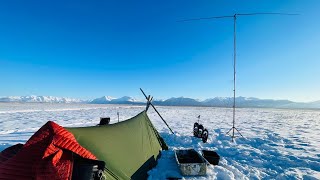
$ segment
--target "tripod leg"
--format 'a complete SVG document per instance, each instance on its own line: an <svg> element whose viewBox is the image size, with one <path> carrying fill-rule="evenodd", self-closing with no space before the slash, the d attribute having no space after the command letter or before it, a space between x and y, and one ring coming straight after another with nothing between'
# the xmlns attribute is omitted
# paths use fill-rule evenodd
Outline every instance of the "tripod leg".
<svg viewBox="0 0 320 180"><path fill-rule="evenodd" d="M229 131L228 130L226 134L230 135L229 134L229 132L234 128L232 127Z"/></svg>
<svg viewBox="0 0 320 180"><path fill-rule="evenodd" d="M238 129L234 127L239 134L243 137L243 136Z"/></svg>

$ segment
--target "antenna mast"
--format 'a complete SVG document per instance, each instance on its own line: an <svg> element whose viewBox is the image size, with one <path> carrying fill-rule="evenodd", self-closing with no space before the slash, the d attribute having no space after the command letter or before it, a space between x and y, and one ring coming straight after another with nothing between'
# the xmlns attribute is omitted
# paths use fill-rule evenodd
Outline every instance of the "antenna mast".
<svg viewBox="0 0 320 180"><path fill-rule="evenodd" d="M192 21L205 20L217 19L226 18L233 18L234 22L234 62L233 66L234 70L233 77L233 123L232 123L233 125L231 129L226 133L231 136L233 142L237 136L235 136L235 132L239 132L237 133L240 134L241 137L243 137L239 130L235 127L235 120L236 96L236 24L237 16L244 16L263 15L300 15L298 14L280 13L244 13L242 14L234 14L233 16L227 15L229 16L219 16L200 18L188 19L177 21L180 22ZM232 132L232 134L228 134L230 133L231 130Z"/></svg>
<svg viewBox="0 0 320 180"><path fill-rule="evenodd" d="M234 95L233 98L233 127L226 133L228 134L232 128L232 141L234 140L235 136L235 130L237 130L242 137L243 137L241 133L236 129L235 124L235 109L236 103L235 105L236 91L236 13L234 16L234 66L233 64L234 68L234 73L233 86L234 84L233 95Z"/></svg>

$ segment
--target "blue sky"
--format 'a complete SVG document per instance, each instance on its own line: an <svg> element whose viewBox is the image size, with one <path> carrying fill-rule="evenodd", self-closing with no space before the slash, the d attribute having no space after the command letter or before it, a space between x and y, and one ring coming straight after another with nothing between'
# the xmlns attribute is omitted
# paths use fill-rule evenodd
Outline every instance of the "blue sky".
<svg viewBox="0 0 320 180"><path fill-rule="evenodd" d="M233 82L233 19L207 20L181 23L176 21L183 19L257 12L277 12L300 13L300 16L262 16L239 17L237 21L237 96L280 99L287 99L297 101L309 101L320 100L320 84L318 79L320 75L320 45L320 28L319 17L320 1L303 1L297 0L275 1L179 1L43 1L0 1L0 96L23 95L49 95L89 99L106 95L117 97L128 95L142 98L139 89L140 87L157 98L166 98L182 96L203 99L219 96L232 96Z"/></svg>

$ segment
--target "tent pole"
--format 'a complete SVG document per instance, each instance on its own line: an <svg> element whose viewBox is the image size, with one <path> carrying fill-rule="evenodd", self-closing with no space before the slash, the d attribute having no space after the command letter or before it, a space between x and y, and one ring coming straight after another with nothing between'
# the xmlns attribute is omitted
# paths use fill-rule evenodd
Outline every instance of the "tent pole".
<svg viewBox="0 0 320 180"><path fill-rule="evenodd" d="M150 100L149 102L150 98L148 98L148 97L140 87L140 89L141 91L147 100L147 103L149 103L149 106L150 104L157 113L162 120L166 125L173 135L174 134L175 134L164 119L161 115L157 110L153 104L151 102Z"/></svg>

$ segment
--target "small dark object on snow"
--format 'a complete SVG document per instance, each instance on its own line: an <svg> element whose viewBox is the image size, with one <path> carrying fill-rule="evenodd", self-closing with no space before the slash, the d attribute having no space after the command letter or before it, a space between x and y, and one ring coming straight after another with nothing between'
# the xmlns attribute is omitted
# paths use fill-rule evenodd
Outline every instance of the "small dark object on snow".
<svg viewBox="0 0 320 180"><path fill-rule="evenodd" d="M220 158L220 156L214 151L206 150L202 150L202 155L210 164L214 165L218 165Z"/></svg>
<svg viewBox="0 0 320 180"><path fill-rule="evenodd" d="M110 122L110 117L100 117L100 123L97 125L108 125Z"/></svg>
<svg viewBox="0 0 320 180"><path fill-rule="evenodd" d="M203 133L204 129L203 125L199 124L198 127L198 138L201 138Z"/></svg>
<svg viewBox="0 0 320 180"><path fill-rule="evenodd" d="M203 127L204 126L196 122L194 123L193 134L194 136L200 138L202 138L202 140L205 144L207 142L208 134L209 136L208 130Z"/></svg>
<svg viewBox="0 0 320 180"><path fill-rule="evenodd" d="M198 122L194 123L193 131L193 135L196 137L198 137L198 128L199 124L197 123Z"/></svg>
<svg viewBox="0 0 320 180"><path fill-rule="evenodd" d="M72 180L100 180L102 176L102 172L104 171L105 167L105 162L103 161L87 159L78 156L74 156L74 160L72 176Z"/></svg>
<svg viewBox="0 0 320 180"><path fill-rule="evenodd" d="M202 134L202 138L201 136L203 143L205 143L207 142L207 140L209 134L207 129L205 129Z"/></svg>

